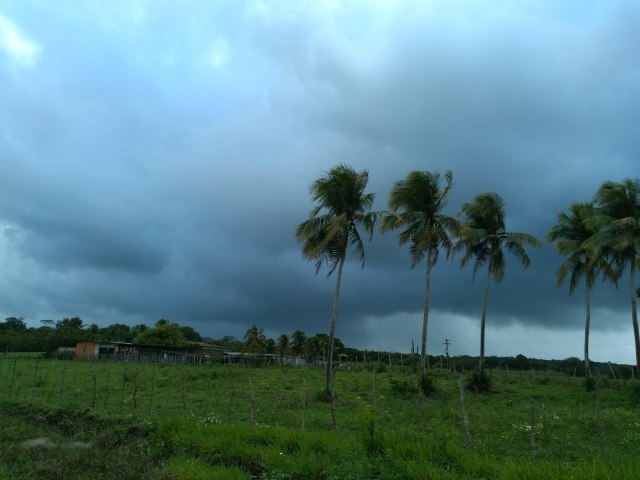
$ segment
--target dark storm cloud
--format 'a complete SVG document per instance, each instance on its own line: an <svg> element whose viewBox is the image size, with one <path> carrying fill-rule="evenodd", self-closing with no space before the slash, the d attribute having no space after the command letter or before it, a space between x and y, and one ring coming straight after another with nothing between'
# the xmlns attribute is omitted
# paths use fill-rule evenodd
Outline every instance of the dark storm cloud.
<svg viewBox="0 0 640 480"><path fill-rule="evenodd" d="M455 186L446 213L456 215L462 203L485 191L497 191L506 201L508 229L530 232L542 239L560 212L574 201L587 201L604 180L637 176L635 117L640 105L638 90L639 7L633 4L547 2L486 8L468 2L457 6L356 1L308 6L267 2L216 4L193 2L175 7L148 2L74 6L9 1L0 14L0 74L1 103L0 253L6 272L0 283L0 311L34 320L79 314L88 322L152 322L162 317L189 324L211 336L240 335L254 322L273 335L301 328L309 333L327 330L334 282L303 259L292 233L312 208L308 190L312 181L339 161L370 171L370 190L377 193L375 209L384 209L391 185L412 170L453 170ZM420 320L423 300L424 265L411 270L406 248L398 248L395 234L376 234L368 247L365 269L351 258L345 271L339 335L360 346L374 344L374 325L391 332L394 321ZM504 283L490 287L490 325L506 329L514 325L580 329L583 299L555 286L555 271L561 260L550 245L531 252L532 266L526 270L509 257ZM447 321L464 329L479 317L484 273L472 283L470 270L442 256L433 272L432 301L435 328ZM624 280L619 291L605 284L594 289L593 303L608 320L594 320L595 328L627 328L628 310ZM9 29L22 40L21 48L6 42Z"/></svg>

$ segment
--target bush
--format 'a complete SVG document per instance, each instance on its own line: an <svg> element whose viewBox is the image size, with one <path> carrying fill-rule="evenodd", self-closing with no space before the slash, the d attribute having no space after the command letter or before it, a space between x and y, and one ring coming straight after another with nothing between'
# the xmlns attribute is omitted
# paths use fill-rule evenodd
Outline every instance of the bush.
<svg viewBox="0 0 640 480"><path fill-rule="evenodd" d="M587 392L591 392L595 390L596 386L596 380L593 376L587 375L584 380L584 387Z"/></svg>
<svg viewBox="0 0 640 480"><path fill-rule="evenodd" d="M492 378L486 373L487 372L483 369L472 371L467 381L466 388L477 393L480 392L487 392L491 390Z"/></svg>
<svg viewBox="0 0 640 480"><path fill-rule="evenodd" d="M328 390L324 389L315 393L313 397L317 402L331 404L333 399L331 392Z"/></svg>
<svg viewBox="0 0 640 480"><path fill-rule="evenodd" d="M408 380L396 380L392 378L389 380L391 387L391 391L397 394L402 397L407 398L417 393L418 389L414 383Z"/></svg>
<svg viewBox="0 0 640 480"><path fill-rule="evenodd" d="M435 393L436 389L434 384L433 379L425 374L423 374L419 377L418 384L418 389L420 393L424 396L429 396Z"/></svg>

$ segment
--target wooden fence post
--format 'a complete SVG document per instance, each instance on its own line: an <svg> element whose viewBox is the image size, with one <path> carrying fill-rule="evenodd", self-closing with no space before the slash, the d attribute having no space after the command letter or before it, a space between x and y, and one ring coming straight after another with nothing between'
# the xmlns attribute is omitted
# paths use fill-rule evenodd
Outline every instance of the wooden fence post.
<svg viewBox="0 0 640 480"><path fill-rule="evenodd" d="M596 390L596 417L598 432L598 436L600 456L603 458L605 454L604 435L603 427L602 422L600 411L601 396L600 385L600 372L598 371L595 388Z"/></svg>
<svg viewBox="0 0 640 480"><path fill-rule="evenodd" d="M95 367L93 361L92 361L91 365L92 371L93 391L91 409L95 408L96 399L97 391L96 392L97 386L97 378Z"/></svg>
<svg viewBox="0 0 640 480"><path fill-rule="evenodd" d="M66 377L67 362L63 362L64 365L61 379L60 398L60 404L64 403L63 402L64 387L65 375Z"/></svg>
<svg viewBox="0 0 640 480"><path fill-rule="evenodd" d="M227 423L230 423L232 405L235 394L235 387L233 381L232 374L232 370L229 370L229 375L231 386L231 391L229 401L227 419Z"/></svg>
<svg viewBox="0 0 640 480"><path fill-rule="evenodd" d="M536 459L536 443L535 436L536 438L535 421L535 400L536 399L532 398L530 407L531 413L531 424L530 433L531 441L532 455L532 459Z"/></svg>
<svg viewBox="0 0 640 480"><path fill-rule="evenodd" d="M35 366L34 373L32 388L32 392L31 396L33 400L35 396L35 390L37 381L37 377L38 367L39 360L36 360Z"/></svg>
<svg viewBox="0 0 640 480"><path fill-rule="evenodd" d="M302 421L301 430L305 431L305 421L307 406L307 394L308 396L307 387L307 383L306 376L304 377L303 398L302 397L303 408Z"/></svg>
<svg viewBox="0 0 640 480"><path fill-rule="evenodd" d="M460 380L460 377L458 377L457 381L459 389L461 408L466 437L466 441L467 449L472 449L472 439L468 417L465 405L464 393L464 389Z"/></svg>
<svg viewBox="0 0 640 480"><path fill-rule="evenodd" d="M13 397L12 396L14 383L15 379L16 366L17 360L17 356L15 359L14 357L13 368L12 376L9 393L9 398Z"/></svg>
<svg viewBox="0 0 640 480"><path fill-rule="evenodd" d="M127 366L125 365L123 373L122 382L121 394L120 403L120 408L122 408L124 397L125 384L126 380L127 370Z"/></svg>
<svg viewBox="0 0 640 480"><path fill-rule="evenodd" d="M250 422L254 424L254 419L255 401L252 382L250 376L248 376L249 389L250 409Z"/></svg>

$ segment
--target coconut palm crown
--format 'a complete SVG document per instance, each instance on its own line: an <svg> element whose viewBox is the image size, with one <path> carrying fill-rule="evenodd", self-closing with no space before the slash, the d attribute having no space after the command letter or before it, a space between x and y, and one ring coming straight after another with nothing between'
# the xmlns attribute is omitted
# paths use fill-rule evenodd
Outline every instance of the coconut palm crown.
<svg viewBox="0 0 640 480"><path fill-rule="evenodd" d="M421 373L425 374L426 364L426 350L430 295L430 273L438 258L441 248L450 256L454 245L449 233L457 224L457 219L442 214L442 210L446 206L448 194L453 185L451 170L445 173L445 187L441 187L440 174L436 172L414 171L409 173L405 179L396 182L391 190L388 204L391 211L384 215L381 222L381 232L386 232L400 228L399 245L409 244L409 253L412 263L412 268L419 264L426 255L425 292L421 353Z"/></svg>

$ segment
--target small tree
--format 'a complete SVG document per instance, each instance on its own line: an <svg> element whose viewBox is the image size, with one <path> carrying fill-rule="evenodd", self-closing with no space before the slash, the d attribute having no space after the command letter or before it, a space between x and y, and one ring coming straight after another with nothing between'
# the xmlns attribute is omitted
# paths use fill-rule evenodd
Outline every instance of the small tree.
<svg viewBox="0 0 640 480"><path fill-rule="evenodd" d="M262 328L258 328L256 325L252 325L245 333L244 338L244 344L248 351L255 353L265 353L267 346L267 340L264 334L264 330Z"/></svg>
<svg viewBox="0 0 640 480"><path fill-rule="evenodd" d="M305 341L306 341L306 336L304 332L300 330L295 330L291 336L290 345L290 349L292 354L297 356L301 356L303 354Z"/></svg>
<svg viewBox="0 0 640 480"><path fill-rule="evenodd" d="M288 355L290 346L290 340L288 334L281 334L278 338L276 342L276 349L278 353L281 357Z"/></svg>
<svg viewBox="0 0 640 480"><path fill-rule="evenodd" d="M147 328L138 334L136 338L136 342L141 344L182 347L186 345L185 339L178 325L163 319L162 319L157 322L155 327L151 328Z"/></svg>

